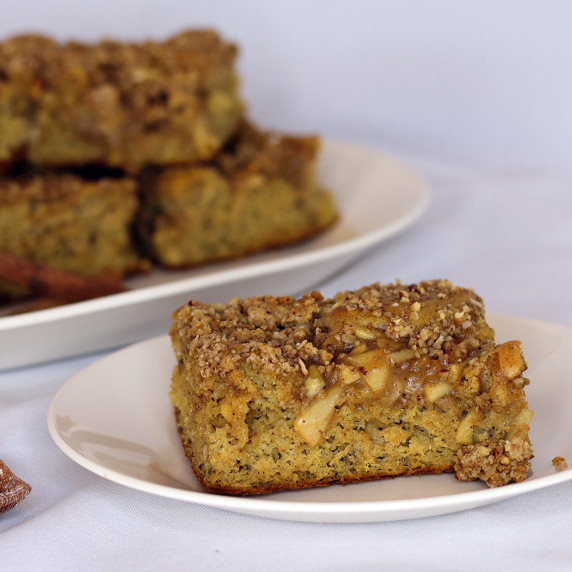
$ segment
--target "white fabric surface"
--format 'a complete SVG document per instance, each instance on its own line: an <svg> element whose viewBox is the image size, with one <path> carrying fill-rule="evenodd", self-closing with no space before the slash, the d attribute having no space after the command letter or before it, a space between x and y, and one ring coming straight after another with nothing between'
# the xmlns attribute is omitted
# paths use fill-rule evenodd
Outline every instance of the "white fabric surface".
<svg viewBox="0 0 572 572"><path fill-rule="evenodd" d="M113 569L238 570L484 570L567 570L572 563L572 482L466 512L425 519L369 524L308 524L251 517L157 497L110 482L74 464L51 442L45 423L47 407L56 389L72 374L100 356L92 356L0 374L0 454L16 473L30 482L34 490L19 506L0 517L0 570L109 570ZM449 277L459 284L471 285L484 296L489 311L558 322L572 326L572 303L568 290L572 280L572 180L549 173L534 175L470 169L410 158L410 162L428 178L433 190L433 202L424 218L408 231L374 249L350 268L325 282L322 289L328 293L377 281Z"/></svg>
<svg viewBox="0 0 572 572"><path fill-rule="evenodd" d="M2 8L0 36L34 29L66 37L160 37L187 26L214 25L241 45L244 88L251 115L264 125L350 139L398 153L429 179L433 195L429 211L413 228L378 246L321 286L326 294L375 282L446 277L459 284L473 287L484 297L488 311L572 325L572 76L570 72L572 5L563 1L501 0L418 2L299 0L287 3L258 0L131 0L76 3L72 0L23 0ZM0 570L252 570L564 570L572 569L572 486L570 482L469 511L427 519L367 524L310 524L256 518L153 496L107 481L74 464L51 441L46 426L46 410L55 392L71 375L102 356L89 356L0 374L0 457L33 487L32 493L14 509L0 516Z"/></svg>

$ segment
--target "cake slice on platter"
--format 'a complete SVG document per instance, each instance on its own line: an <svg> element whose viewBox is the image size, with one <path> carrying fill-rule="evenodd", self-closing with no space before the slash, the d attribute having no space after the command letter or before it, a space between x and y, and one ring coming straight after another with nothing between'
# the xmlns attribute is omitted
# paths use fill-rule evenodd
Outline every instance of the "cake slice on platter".
<svg viewBox="0 0 572 572"><path fill-rule="evenodd" d="M146 254L161 265L170 268L191 267L210 262L237 258L260 251L296 243L319 234L331 226L338 217L332 194L319 183L316 176L316 163L320 147L320 139L314 136L302 137L261 130L251 124L244 123L237 135L213 161L204 164L173 167L144 173L140 179L142 207L138 220L139 235Z"/></svg>

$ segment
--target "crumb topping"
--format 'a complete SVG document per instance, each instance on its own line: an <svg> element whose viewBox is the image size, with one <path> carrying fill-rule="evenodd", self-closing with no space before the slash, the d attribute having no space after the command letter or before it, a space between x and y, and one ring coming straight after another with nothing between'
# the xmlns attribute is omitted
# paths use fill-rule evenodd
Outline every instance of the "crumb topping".
<svg viewBox="0 0 572 572"><path fill-rule="evenodd" d="M24 78L35 78L38 92L49 85L48 79L66 73L77 82L86 82L92 85L120 84L124 86L143 85L157 81L157 77L173 75L182 70L202 73L215 63L224 62L233 63L238 50L234 44L226 43L213 30L190 30L174 36L163 42L149 41L134 43L105 40L92 45L78 42L59 43L47 37L29 34L15 37L0 44L0 82ZM193 88L205 79L198 75L190 80Z"/></svg>
<svg viewBox="0 0 572 572"><path fill-rule="evenodd" d="M448 353L449 361L460 361L492 339L493 333L484 322L484 308L482 299L471 290L455 286L447 280L436 280L405 286L398 282L382 287L378 285L368 286L357 291L338 294L333 315L340 314L340 320L345 325L340 327L347 333L356 322L368 322L377 329L381 328L388 339L396 341L403 341L418 354L439 358Z"/></svg>
<svg viewBox="0 0 572 572"><path fill-rule="evenodd" d="M260 175L271 178L276 177L282 178L290 182L296 187L302 186L308 177L309 164L314 161L319 150L319 137L284 136L276 133L259 130L251 124L245 122L241 126L236 136L227 146L217 159L216 164L225 177L247 177L251 175Z"/></svg>
<svg viewBox="0 0 572 572"><path fill-rule="evenodd" d="M501 486L513 482L520 482L526 478L532 456L532 449L529 441L521 438L493 443L486 442L464 446L457 452L455 466L456 477L460 480L481 480L491 487Z"/></svg>
<svg viewBox="0 0 572 572"><path fill-rule="evenodd" d="M471 290L458 287L445 280L434 280L406 286L398 283L387 285L374 284L352 292L346 291L326 300L319 292L309 293L300 298L264 296L231 301L223 305L210 305L192 301L175 312L173 329L178 335L186 354L192 353L193 359L198 360L202 377L224 376L244 363L279 375L304 374L311 365L326 367L341 353L351 351L365 336L384 337L388 343L405 345L420 355L444 359L453 362L466 359L487 347L493 339L493 331L485 324L483 301Z"/></svg>
<svg viewBox="0 0 572 572"><path fill-rule="evenodd" d="M552 458L552 463L556 471L559 472L563 471L567 469L568 469L568 464L565 458L559 456Z"/></svg>
<svg viewBox="0 0 572 572"><path fill-rule="evenodd" d="M30 493L31 489L30 485L25 482L18 477L0 460L0 514L12 508L28 494Z"/></svg>

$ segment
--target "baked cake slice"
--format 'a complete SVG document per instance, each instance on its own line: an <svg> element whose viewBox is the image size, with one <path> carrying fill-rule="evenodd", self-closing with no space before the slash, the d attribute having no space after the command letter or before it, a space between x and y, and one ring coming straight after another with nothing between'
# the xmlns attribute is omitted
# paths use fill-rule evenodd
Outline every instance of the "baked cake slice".
<svg viewBox="0 0 572 572"><path fill-rule="evenodd" d="M224 305L208 305L193 301L174 312L171 336L178 363L173 372L171 395L184 449L202 486L209 491L243 495L416 474L454 472L459 480L481 479L491 487L525 479L532 455L528 434L532 412L528 409L524 389L528 382L522 375L526 368L520 341L510 341L497 345L485 318L482 299L470 289L458 287L447 281L429 281L410 285L373 285L325 299L315 291L298 299L267 297L233 300Z"/></svg>
<svg viewBox="0 0 572 572"><path fill-rule="evenodd" d="M138 206L136 183L131 177L103 177L92 180L72 173L41 173L37 172L29 175L0 177L0 253L10 255L81 275L93 277L106 274L121 277L133 273L147 271L150 265L135 249L132 238L132 227ZM0 300L23 297L29 294L26 290L0 280Z"/></svg>
<svg viewBox="0 0 572 572"><path fill-rule="evenodd" d="M147 164L166 165L211 159L235 132L243 116L244 106L239 94L239 80L235 65L238 50L235 45L224 41L212 30L188 30L161 42L148 41L136 43L107 40L92 44L75 42L59 43L47 37L32 35L17 36L0 44L0 162L12 163L22 159L43 166L98 164L135 171Z"/></svg>
<svg viewBox="0 0 572 572"><path fill-rule="evenodd" d="M148 256L163 266L173 268L194 266L208 262L239 257L266 249L291 244L318 234L333 224L338 217L331 194L320 185L315 176L315 165L320 143L318 137L296 137L261 131L245 123L237 136L216 159L207 164L172 167L145 174L141 179L141 198L142 204L138 227L142 243Z"/></svg>

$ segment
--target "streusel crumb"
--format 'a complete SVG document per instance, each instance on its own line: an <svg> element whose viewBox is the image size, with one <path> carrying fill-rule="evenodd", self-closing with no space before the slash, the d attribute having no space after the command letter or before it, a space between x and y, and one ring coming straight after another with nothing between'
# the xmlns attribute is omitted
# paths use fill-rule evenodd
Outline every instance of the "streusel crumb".
<svg viewBox="0 0 572 572"><path fill-rule="evenodd" d="M559 456L552 458L552 463L555 468L556 472L560 472L567 469L568 468L568 464L565 458Z"/></svg>

